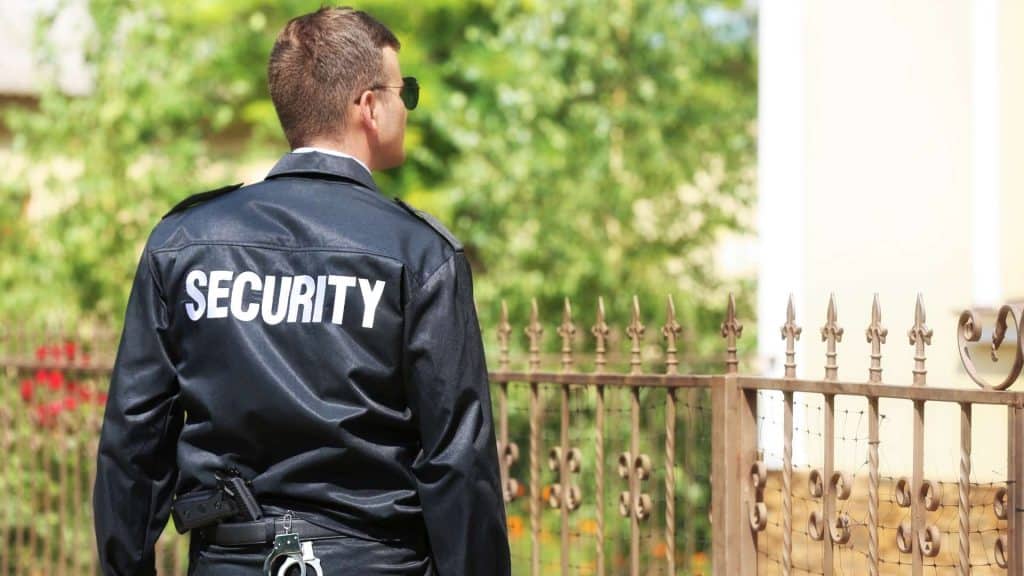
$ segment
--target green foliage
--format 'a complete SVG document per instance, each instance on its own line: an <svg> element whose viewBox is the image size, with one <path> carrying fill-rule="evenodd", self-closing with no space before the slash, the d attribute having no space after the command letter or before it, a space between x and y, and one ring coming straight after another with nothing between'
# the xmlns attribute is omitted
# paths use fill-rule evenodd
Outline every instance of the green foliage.
<svg viewBox="0 0 1024 576"><path fill-rule="evenodd" d="M639 295L649 346L659 340L666 294L673 294L684 328L686 369L720 372L720 364L698 363L722 348L717 333L729 290L737 291L740 316L751 322L752 282L723 282L714 264L713 249L724 234L743 230L751 206L756 96L755 22L739 0L562 0L542 3L524 0L373 0L358 5L390 25L402 40L402 73L417 76L424 88L420 107L409 116L407 165L390 173L374 175L384 191L438 215L463 240L474 267L478 307L490 351L501 299L508 300L514 331L513 347L520 350L531 297L536 297L546 326L544 351L553 351L564 296L573 298L580 343L591 325L598 296L605 296L615 344L621 353L632 293ZM93 27L86 53L93 89L83 97L63 94L54 83L44 88L37 107L8 109L3 119L14 136L14 153L28 158L30 164L5 166L0 175L0 291L0 317L17 320L57 319L119 325L138 255L150 229L168 208L188 194L232 182L230 168L245 160L274 158L286 150L265 85L266 60L277 32L289 18L321 6L319 1L91 0ZM28 221L26 213L42 187L50 210ZM510 416L518 438L526 422L521 411ZM41 65L53 66L54 56L43 44ZM610 425L609 435L625 434L620 421ZM694 494L693 505L706 506L706 494ZM39 24L44 32L52 23L52 14Z"/></svg>

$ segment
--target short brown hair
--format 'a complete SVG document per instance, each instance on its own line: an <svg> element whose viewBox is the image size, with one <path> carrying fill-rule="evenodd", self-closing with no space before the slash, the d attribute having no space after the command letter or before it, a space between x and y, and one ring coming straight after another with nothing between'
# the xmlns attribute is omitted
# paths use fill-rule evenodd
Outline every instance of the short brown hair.
<svg viewBox="0 0 1024 576"><path fill-rule="evenodd" d="M367 13L345 7L324 7L315 12L292 19L278 36L269 59L268 74L270 94L286 137L293 148L305 145L313 138L331 129L344 128L347 105L355 100L361 92L384 80L382 48L389 47L398 50L401 44L390 30Z"/></svg>

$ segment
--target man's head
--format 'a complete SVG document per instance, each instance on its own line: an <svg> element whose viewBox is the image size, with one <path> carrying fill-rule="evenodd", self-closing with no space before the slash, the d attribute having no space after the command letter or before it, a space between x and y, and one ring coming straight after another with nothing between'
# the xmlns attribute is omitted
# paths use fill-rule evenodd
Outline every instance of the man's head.
<svg viewBox="0 0 1024 576"><path fill-rule="evenodd" d="M399 165L404 159L403 139L407 112L400 97L400 90L403 83L397 57L400 43L389 29L366 13L348 8L323 8L291 20L278 36L270 57L268 72L270 94L286 137L293 148L304 146L328 146L343 149L358 157L374 169L385 169Z"/></svg>

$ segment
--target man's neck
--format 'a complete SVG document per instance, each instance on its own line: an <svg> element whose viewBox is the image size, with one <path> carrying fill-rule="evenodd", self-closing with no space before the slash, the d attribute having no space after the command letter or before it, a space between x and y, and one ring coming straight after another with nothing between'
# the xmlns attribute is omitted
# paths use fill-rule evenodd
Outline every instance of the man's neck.
<svg viewBox="0 0 1024 576"><path fill-rule="evenodd" d="M369 173L373 174L367 162L356 152L346 149L346 147L331 143L319 142L311 142L306 145L292 150L293 153L317 152L331 155L353 159L363 167Z"/></svg>

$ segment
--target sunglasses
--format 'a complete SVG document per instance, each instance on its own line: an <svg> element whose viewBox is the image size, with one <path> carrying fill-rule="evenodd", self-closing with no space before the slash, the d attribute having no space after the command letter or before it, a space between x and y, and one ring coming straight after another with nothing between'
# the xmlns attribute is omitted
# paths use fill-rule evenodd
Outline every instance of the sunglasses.
<svg viewBox="0 0 1024 576"><path fill-rule="evenodd" d="M403 84L400 86L383 85L383 84L371 86L368 90L373 90L399 88L400 92L399 95L405 107L409 110L414 110L418 104L420 92L420 87L415 77L402 77ZM357 98L356 103L360 102Z"/></svg>

